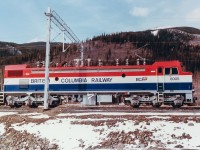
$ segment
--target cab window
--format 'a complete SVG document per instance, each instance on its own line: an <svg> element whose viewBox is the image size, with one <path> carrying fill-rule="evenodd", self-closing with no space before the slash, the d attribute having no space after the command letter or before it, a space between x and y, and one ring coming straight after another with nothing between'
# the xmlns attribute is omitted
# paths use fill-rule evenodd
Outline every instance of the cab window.
<svg viewBox="0 0 200 150"><path fill-rule="evenodd" d="M165 68L165 75L169 75L170 73L170 68Z"/></svg>
<svg viewBox="0 0 200 150"><path fill-rule="evenodd" d="M177 75L178 73L178 69L176 68L172 68L172 75Z"/></svg>

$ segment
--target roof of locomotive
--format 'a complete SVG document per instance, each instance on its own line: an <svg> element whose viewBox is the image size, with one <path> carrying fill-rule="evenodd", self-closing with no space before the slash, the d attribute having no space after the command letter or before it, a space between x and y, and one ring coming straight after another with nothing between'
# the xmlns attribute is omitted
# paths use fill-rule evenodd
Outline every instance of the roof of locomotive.
<svg viewBox="0 0 200 150"><path fill-rule="evenodd" d="M93 69L123 69L139 68L143 68L166 67L170 67L181 66L181 63L178 61L158 61L156 62L151 65L131 65L125 66L127 65L111 66L90 66L76 67L72 66L74 67L63 66L51 67L49 68L55 70L59 69L57 70L63 69L76 70L78 69L83 70L88 69L86 70ZM35 67L31 67L31 68L26 64L19 64L17 65L7 65L5 66L5 70L22 70L27 68L31 69L44 70L45 67L39 67L41 68Z"/></svg>
<svg viewBox="0 0 200 150"><path fill-rule="evenodd" d="M168 67L181 66L181 65L180 61L174 60L172 61L157 61L152 65L154 66L158 66L163 67L161 66L165 67Z"/></svg>
<svg viewBox="0 0 200 150"><path fill-rule="evenodd" d="M5 66L5 70L18 70L28 68L28 65L26 64L19 64L15 65L7 65Z"/></svg>

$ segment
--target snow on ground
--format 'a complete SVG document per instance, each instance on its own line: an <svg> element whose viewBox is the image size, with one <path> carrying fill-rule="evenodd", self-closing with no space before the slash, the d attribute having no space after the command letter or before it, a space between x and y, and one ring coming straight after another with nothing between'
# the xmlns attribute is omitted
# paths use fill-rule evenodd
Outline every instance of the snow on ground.
<svg viewBox="0 0 200 150"><path fill-rule="evenodd" d="M29 118L40 119L45 118L49 118L49 116L45 114L39 113L28 113L24 114L19 114L23 116L28 116Z"/></svg>
<svg viewBox="0 0 200 150"><path fill-rule="evenodd" d="M145 118L150 118L148 119L153 118L166 119L168 119L171 117L167 116L148 116Z"/></svg>
<svg viewBox="0 0 200 150"><path fill-rule="evenodd" d="M173 149L177 144L179 144L186 148L194 149L200 146L200 145L199 141L200 137L199 133L197 131L199 130L200 126L200 124L196 124L195 122L189 122L194 124L194 126L188 126L188 124L182 122L178 124L173 122L159 121L155 121L151 123L151 126L149 126L148 130L152 131L155 129L159 129L160 131L153 134L155 136L154 139L161 139L163 143L165 143L164 147ZM183 135L188 136L188 138L185 138L184 140ZM170 142L172 144L166 144ZM191 137L193 138L189 139Z"/></svg>
<svg viewBox="0 0 200 150"><path fill-rule="evenodd" d="M17 112L0 112L0 117L4 116L17 114ZM1 123L0 126L0 137L5 131L4 129L5 125Z"/></svg>
<svg viewBox="0 0 200 150"><path fill-rule="evenodd" d="M17 112L0 112L0 117L4 116L17 114Z"/></svg>
<svg viewBox="0 0 200 150"><path fill-rule="evenodd" d="M0 126L0 136L5 132L5 128L4 130L5 125L1 123Z"/></svg>
<svg viewBox="0 0 200 150"><path fill-rule="evenodd" d="M97 145L100 141L98 138L100 133L93 131L94 127L89 125L88 126L82 125L73 125L72 126L71 121L74 121L74 119L57 119L55 120L50 120L42 124L38 125L32 123L21 126L17 126L17 124L13 125L13 127L17 130L26 130L31 133L37 134L43 138L47 138L48 139L53 143L54 143L58 144L60 149L65 149L63 150L72 149L80 149L79 144L80 144L84 141L85 146L88 147L91 145Z"/></svg>
<svg viewBox="0 0 200 150"><path fill-rule="evenodd" d="M200 127L200 123L194 121L182 122L177 123L172 121L166 120L173 116L185 116L192 117L190 116L200 117L200 113L127 113L89 112L90 113L59 114L56 119L50 120L40 124L33 123L23 124L13 124L12 126L15 130L22 131L27 130L27 132L38 135L40 137L49 139L52 144L54 143L58 144L59 148L64 150L69 149L81 149L81 147L84 149L90 148L98 145L102 142L108 139L108 136L113 132L123 132L127 133L135 131L142 132L146 131L148 132L152 132L152 136L148 137L161 144L159 145L154 142L149 142L145 149L153 147L158 147L170 149L174 149L176 145L181 145L185 148L196 149L200 149L200 145L199 141L200 137L199 131ZM135 116L138 115L148 115L148 119L157 118L151 121L149 125L143 121L136 124L134 123L138 120L125 119L122 116L120 120L120 116L129 115ZM109 115L118 116L119 114L119 118L111 118L117 122L110 126L106 122L112 119L110 118L103 118L95 117L95 115ZM134 140L135 144L128 144L122 145L126 149L131 149L138 148L139 142L138 140ZM104 123L100 125L92 125L102 120L104 120ZM80 118L84 115L90 115L85 118ZM130 136L140 136L134 134ZM157 119L161 117L161 120ZM142 148L141 144L139 148Z"/></svg>

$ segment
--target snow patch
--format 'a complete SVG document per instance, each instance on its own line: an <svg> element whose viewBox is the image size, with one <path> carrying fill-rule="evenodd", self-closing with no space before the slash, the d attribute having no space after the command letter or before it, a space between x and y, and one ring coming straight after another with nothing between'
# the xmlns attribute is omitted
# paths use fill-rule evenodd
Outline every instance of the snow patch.
<svg viewBox="0 0 200 150"><path fill-rule="evenodd" d="M157 36L159 31L160 30L153 30L155 31L151 31L151 34L155 36Z"/></svg>
<svg viewBox="0 0 200 150"><path fill-rule="evenodd" d="M28 113L24 114L19 114L23 116L28 116L29 118L40 119L45 118L49 118L49 116L45 114L39 113Z"/></svg>
<svg viewBox="0 0 200 150"><path fill-rule="evenodd" d="M1 123L0 126L0 137L3 133L4 135L5 130L5 128L4 130L5 125Z"/></svg>
<svg viewBox="0 0 200 150"><path fill-rule="evenodd" d="M99 137L99 133L94 131L94 127L90 125L81 125L71 124L71 121L74 121L74 119L57 119L55 120L50 120L42 124L38 125L34 124L35 123L26 124L21 126L17 126L17 124L13 124L14 129L20 131L26 130L31 133L34 134L39 135L40 137L49 139L50 142L58 144L60 149L80 149L79 145L84 143L85 147L89 147L91 145L97 145L100 141L98 137Z"/></svg>
<svg viewBox="0 0 200 150"><path fill-rule="evenodd" d="M150 116L145 118L151 119L152 118L165 119L170 119L172 117L164 116Z"/></svg>
<svg viewBox="0 0 200 150"><path fill-rule="evenodd" d="M19 113L17 112L0 112L0 117L10 115L14 115Z"/></svg>

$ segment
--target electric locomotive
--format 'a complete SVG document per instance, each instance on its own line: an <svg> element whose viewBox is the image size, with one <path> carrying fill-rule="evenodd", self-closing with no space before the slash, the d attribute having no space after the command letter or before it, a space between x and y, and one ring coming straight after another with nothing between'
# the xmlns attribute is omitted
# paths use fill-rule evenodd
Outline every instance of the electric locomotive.
<svg viewBox="0 0 200 150"><path fill-rule="evenodd" d="M159 107L163 104L171 105L174 107L180 107L185 104L195 104L195 99L193 98L192 73L190 72L184 72L181 67L181 63L178 61L163 61L157 62L151 65L140 65L108 66L81 66L71 67L65 66L49 67L49 101L50 105L58 105L61 96L75 94L85 96L93 94L94 96L101 95L112 95L124 97L125 101L129 101L133 107L138 107L142 104L151 104L155 107ZM9 105L19 107L25 103L33 107L37 107L41 103L43 103L44 88L45 80L45 67L29 67L25 64L20 64L18 65L9 65L5 66L4 72L3 91L6 96L6 101Z"/></svg>

